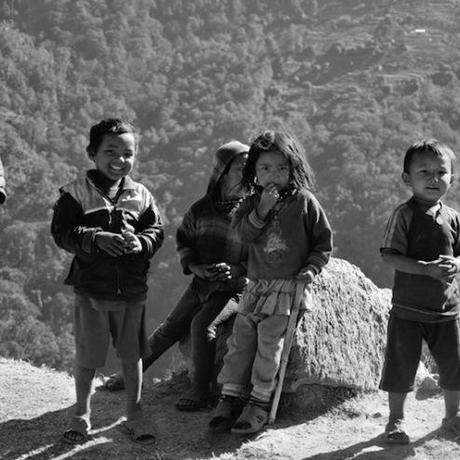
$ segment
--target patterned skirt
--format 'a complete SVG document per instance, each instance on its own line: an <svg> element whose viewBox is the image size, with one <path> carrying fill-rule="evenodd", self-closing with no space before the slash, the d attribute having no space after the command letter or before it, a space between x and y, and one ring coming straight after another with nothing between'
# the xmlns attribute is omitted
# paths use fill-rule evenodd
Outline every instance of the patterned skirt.
<svg viewBox="0 0 460 460"><path fill-rule="evenodd" d="M250 280L244 291L238 306L238 312L243 314L254 313L269 315L285 315L289 316L297 302L299 305L299 310L311 310L311 284L307 284L303 280L289 279L281 279L265 280L261 280Z"/></svg>

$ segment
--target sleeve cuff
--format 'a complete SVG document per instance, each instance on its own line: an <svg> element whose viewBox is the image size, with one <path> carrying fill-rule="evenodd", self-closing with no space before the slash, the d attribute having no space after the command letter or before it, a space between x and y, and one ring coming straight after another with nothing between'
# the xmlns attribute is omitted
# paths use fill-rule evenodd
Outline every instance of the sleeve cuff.
<svg viewBox="0 0 460 460"><path fill-rule="evenodd" d="M98 250L95 242L96 236L99 230L98 228L97 230L93 231L87 231L83 236L81 247L82 250L90 255L94 250Z"/></svg>
<svg viewBox="0 0 460 460"><path fill-rule="evenodd" d="M266 224L266 222L258 216L256 210L254 210L250 212L248 216L248 220L250 224L259 229L263 228Z"/></svg>
<svg viewBox="0 0 460 460"><path fill-rule="evenodd" d="M307 270L311 270L314 274L315 276L319 274L321 270L315 265L311 264L308 264L306 268Z"/></svg>
<svg viewBox="0 0 460 460"><path fill-rule="evenodd" d="M141 235L137 235L142 247L142 254L147 255L151 253L151 249L150 242L147 238Z"/></svg>

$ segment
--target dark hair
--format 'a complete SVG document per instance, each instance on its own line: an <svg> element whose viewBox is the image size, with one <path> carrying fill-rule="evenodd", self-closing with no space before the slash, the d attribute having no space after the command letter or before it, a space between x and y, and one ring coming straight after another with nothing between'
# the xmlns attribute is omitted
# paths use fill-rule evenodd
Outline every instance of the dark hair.
<svg viewBox="0 0 460 460"><path fill-rule="evenodd" d="M314 173L307 161L304 149L298 141L289 133L267 130L260 135L251 143L247 161L243 173L242 184L248 186L254 186L256 189L261 187L255 182L256 174L256 163L261 154L270 151L276 151L281 153L289 162L290 172L289 186L293 187L299 190L313 190L315 183Z"/></svg>
<svg viewBox="0 0 460 460"><path fill-rule="evenodd" d="M417 142L416 142L409 147L405 154L403 166L403 170L405 173L409 173L410 166L415 155L423 153L431 153L438 157L448 157L451 162L451 173L454 174L454 166L456 158L454 152L446 145L435 139L423 139Z"/></svg>
<svg viewBox="0 0 460 460"><path fill-rule="evenodd" d="M91 127L89 135L89 143L86 149L88 155L92 157L96 154L97 150L102 142L105 135L110 134L117 135L127 133L131 133L134 135L137 145L137 138L134 127L131 123L117 119L108 118L101 121Z"/></svg>

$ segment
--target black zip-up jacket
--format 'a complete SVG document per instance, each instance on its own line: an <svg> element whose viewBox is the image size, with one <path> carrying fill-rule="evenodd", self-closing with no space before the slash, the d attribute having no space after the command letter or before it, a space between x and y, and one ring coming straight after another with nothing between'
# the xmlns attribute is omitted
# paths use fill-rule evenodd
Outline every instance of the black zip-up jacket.
<svg viewBox="0 0 460 460"><path fill-rule="evenodd" d="M128 176L124 177L120 192L114 200L110 199L96 183L97 174L93 169L83 177L61 188L61 195L55 205L51 229L54 240L58 246L74 255L69 273L64 284L73 285L76 292L98 298L109 300L140 300L146 297L147 288L147 274L150 264L150 259L163 243L163 223L154 199L148 190L142 184L135 182ZM121 234L124 230L132 231L141 240L142 250L139 254L130 254L114 257L96 247L95 236L98 231L107 231Z"/></svg>

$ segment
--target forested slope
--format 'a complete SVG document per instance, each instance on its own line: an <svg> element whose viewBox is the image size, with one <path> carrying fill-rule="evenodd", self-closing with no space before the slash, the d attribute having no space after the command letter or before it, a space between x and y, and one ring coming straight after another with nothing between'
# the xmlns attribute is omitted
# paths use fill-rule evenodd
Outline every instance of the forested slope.
<svg viewBox="0 0 460 460"><path fill-rule="evenodd" d="M390 286L390 273L379 261L378 247L389 211L408 195L400 183L401 159L406 146L421 136L436 136L460 152L460 96L457 90L460 73L460 9L455 1L263 0L4 0L0 5L0 154L7 171L9 201L0 211L0 356L30 359L34 363L69 369L72 357L70 291L61 284L70 262L69 256L55 246L49 235L50 216L60 187L90 165L84 152L89 126L105 116L120 116L136 123L141 135L140 157L134 176L147 185L156 197L165 217L167 240L152 264L151 290L157 294L150 315L151 324L158 322L175 303L186 282L176 262L174 232L186 208L205 191L212 153L218 145L232 138L249 141L262 127L286 126L303 141L318 178L317 193L335 229L335 255L356 264L380 286ZM457 204L457 187L453 188L448 203Z"/></svg>

